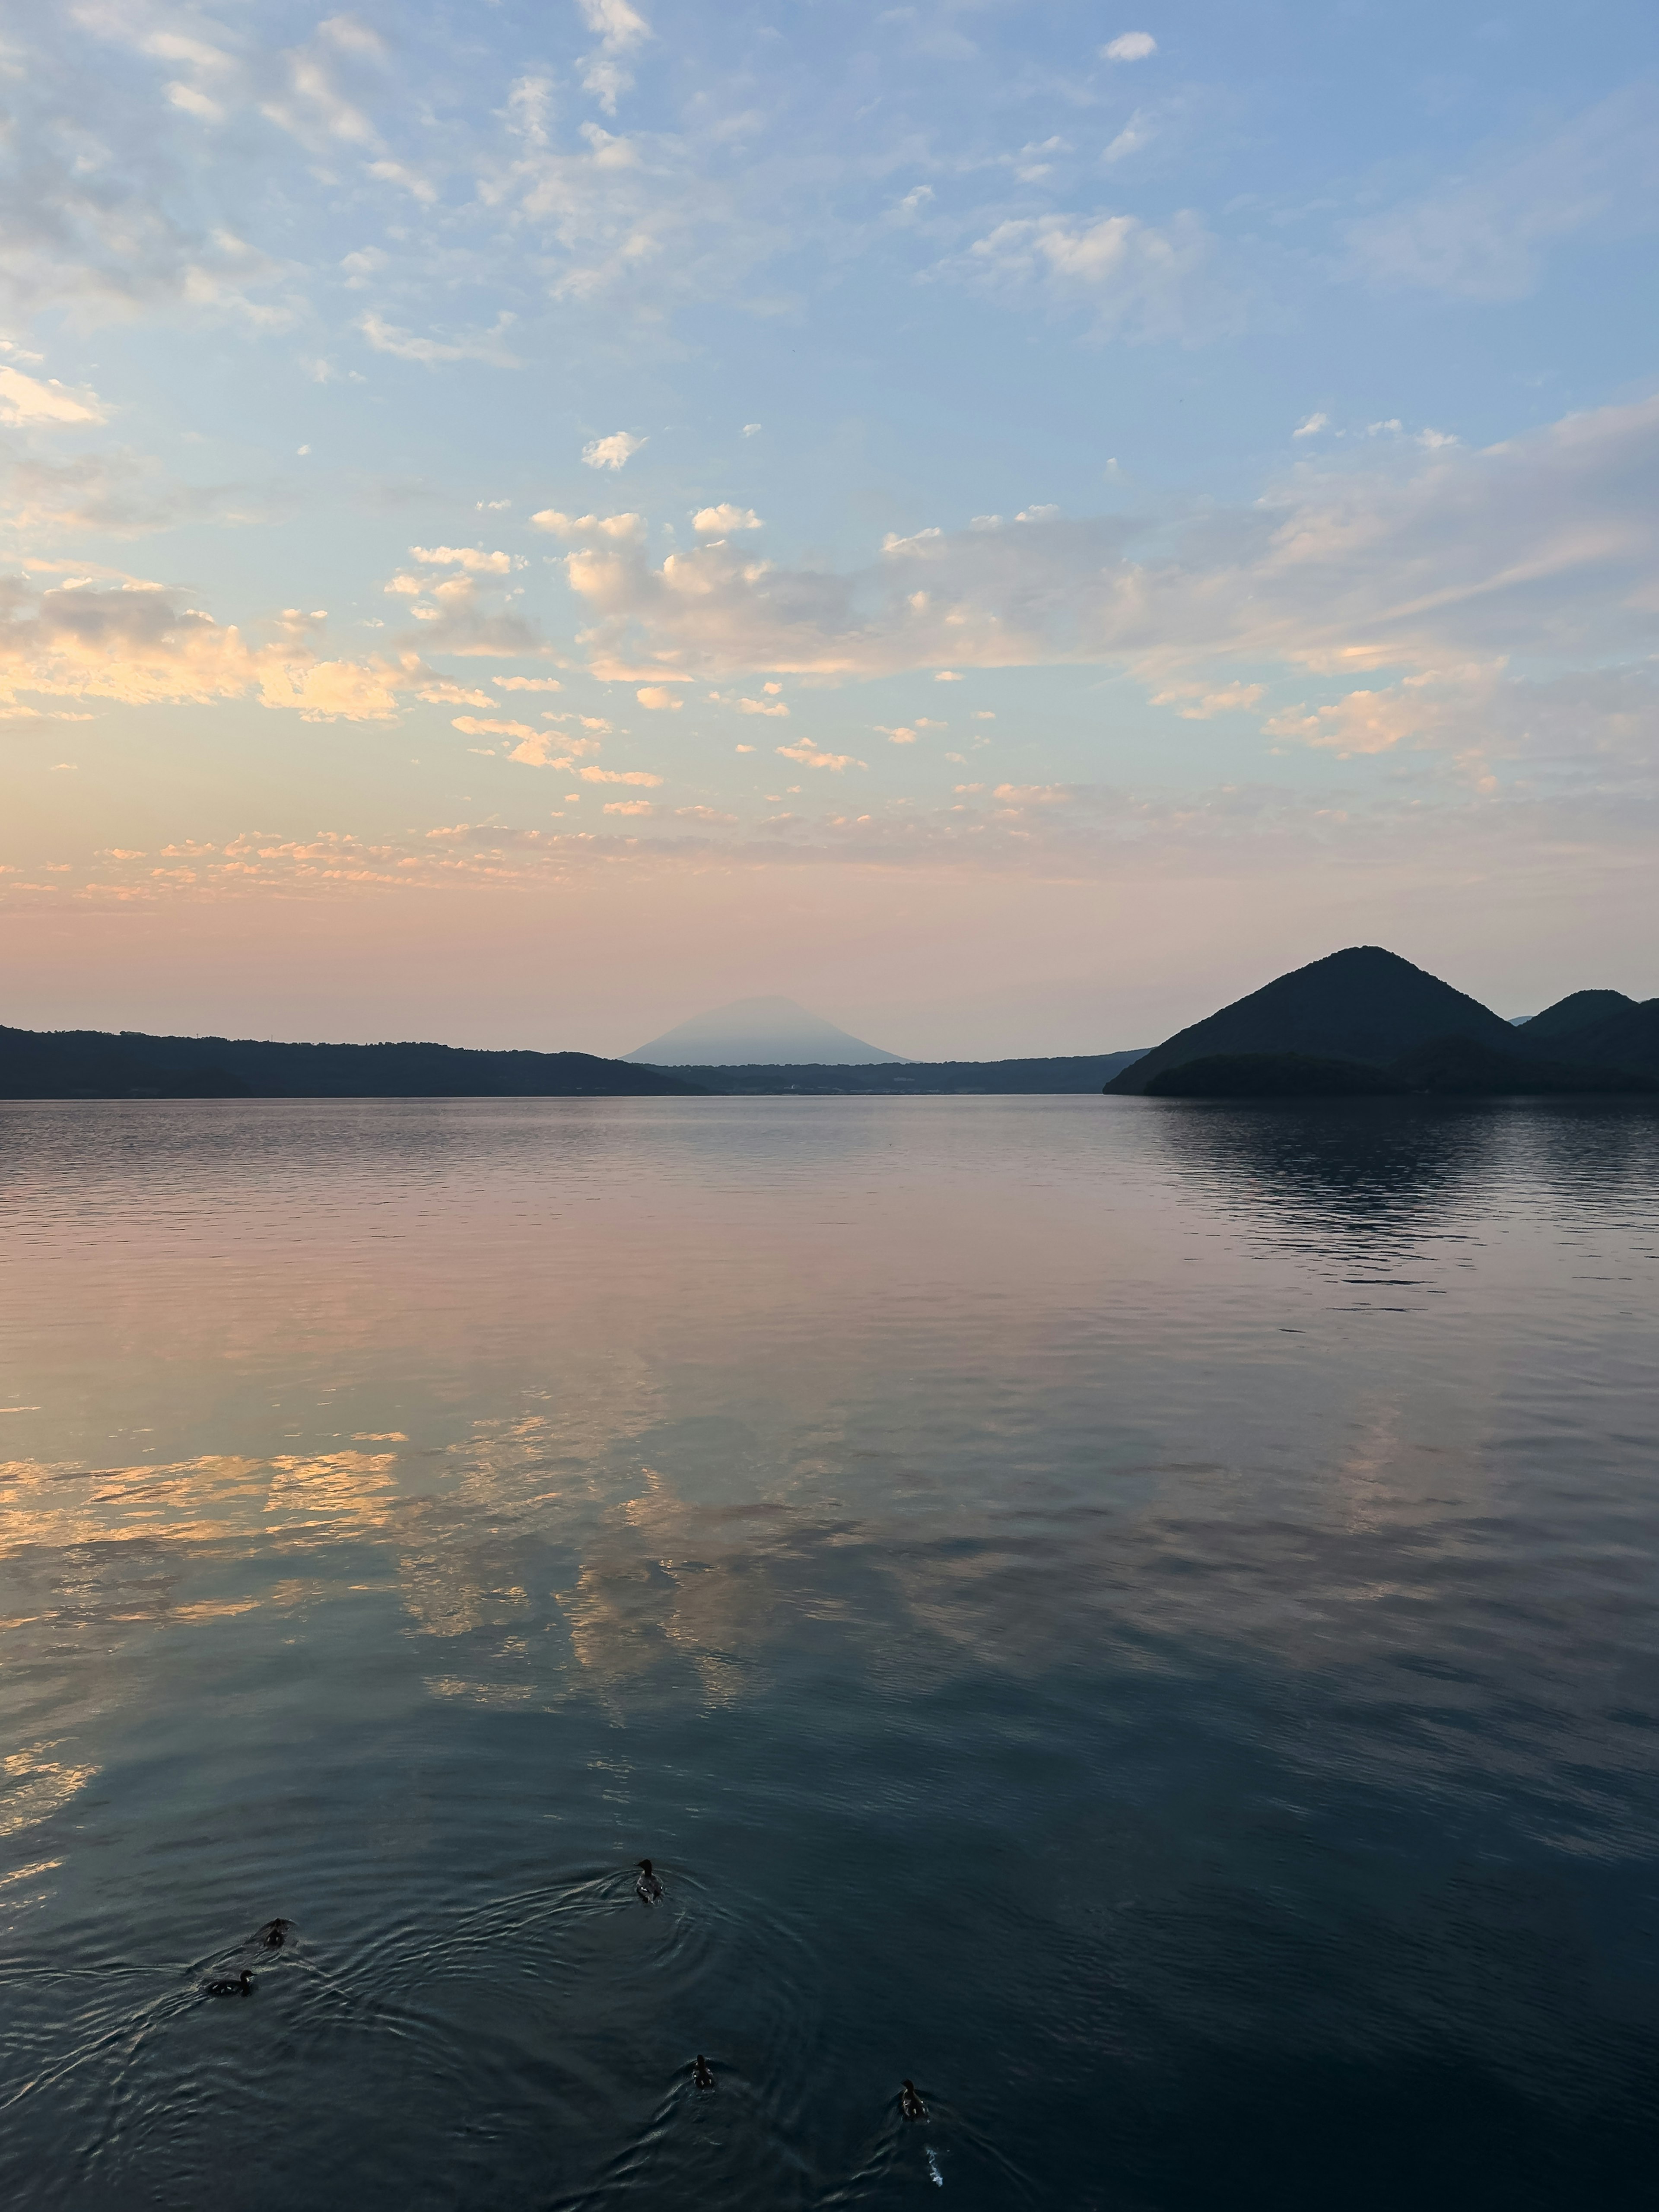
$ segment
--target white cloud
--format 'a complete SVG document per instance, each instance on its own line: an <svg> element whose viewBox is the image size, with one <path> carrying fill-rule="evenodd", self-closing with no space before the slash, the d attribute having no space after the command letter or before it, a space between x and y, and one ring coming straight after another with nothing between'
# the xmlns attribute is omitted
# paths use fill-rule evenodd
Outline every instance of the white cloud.
<svg viewBox="0 0 1659 2212"><path fill-rule="evenodd" d="M454 719L452 726L465 735L503 735L541 743L546 734L537 731L531 726L514 720L464 716Z"/></svg>
<svg viewBox="0 0 1659 2212"><path fill-rule="evenodd" d="M1246 710L1258 703L1266 687L1260 684L1250 684L1237 682L1212 689L1200 683L1183 683L1171 685L1152 696L1153 705L1175 705L1183 719L1206 720L1221 713Z"/></svg>
<svg viewBox="0 0 1659 2212"><path fill-rule="evenodd" d="M501 690L522 692L558 692L563 688L560 679L550 678L506 677L496 675L490 681Z"/></svg>
<svg viewBox="0 0 1659 2212"><path fill-rule="evenodd" d="M501 343L502 334L515 318L504 312L489 331L449 339L422 337L386 322L379 313L371 311L358 319L357 326L374 350L428 366L474 360L501 368L520 368L523 362Z"/></svg>
<svg viewBox="0 0 1659 2212"><path fill-rule="evenodd" d="M578 771L582 779L592 783L653 787L660 787L664 779L659 775L641 770L624 771L606 770L595 766L588 766Z"/></svg>
<svg viewBox="0 0 1659 2212"><path fill-rule="evenodd" d="M14 426L100 424L106 418L102 407L92 393L74 394L55 380L40 380L10 366L0 366L0 422Z"/></svg>
<svg viewBox="0 0 1659 2212"><path fill-rule="evenodd" d="M1328 427L1329 418L1326 413L1317 412L1308 416L1293 431L1292 435L1295 439L1302 439L1315 435Z"/></svg>
<svg viewBox="0 0 1659 2212"><path fill-rule="evenodd" d="M568 541L593 536L612 540L642 539L645 534L644 519L636 513L625 513L602 518L592 514L574 518L550 507L531 516L532 525Z"/></svg>
<svg viewBox="0 0 1659 2212"><path fill-rule="evenodd" d="M942 670L935 672L934 680L939 683L954 683L964 680L957 672L948 670Z"/></svg>
<svg viewBox="0 0 1659 2212"><path fill-rule="evenodd" d="M1119 35L1101 49L1102 58L1115 62L1131 63L1149 58L1158 51L1157 40L1151 33L1142 31L1133 31Z"/></svg>
<svg viewBox="0 0 1659 2212"><path fill-rule="evenodd" d="M44 588L15 578L0 582L0 707L23 705L33 712L35 697L106 699L128 704L211 703L242 697L316 721L395 720L402 695L434 678L412 653L395 661L379 656L364 662L322 659L306 637L316 617L284 617L275 642L257 646L198 610L179 607L173 594L155 585L133 580L116 586L75 580Z"/></svg>
<svg viewBox="0 0 1659 2212"><path fill-rule="evenodd" d="M806 740L793 745L779 746L775 749L779 755L810 767L840 773L850 766L866 767L868 763L848 756L839 755L818 749Z"/></svg>
<svg viewBox="0 0 1659 2212"><path fill-rule="evenodd" d="M477 548L459 548L442 545L434 548L412 546L409 549L411 558L422 564L431 566L456 566L471 574L505 575L512 572L514 563L512 556L505 551L487 552Z"/></svg>
<svg viewBox="0 0 1659 2212"><path fill-rule="evenodd" d="M607 112L614 113L619 94L631 88L635 79L622 65L618 58L632 52L653 36L650 27L625 0L578 0L589 29L600 36L599 51L586 58L583 87L595 96Z"/></svg>
<svg viewBox="0 0 1659 2212"><path fill-rule="evenodd" d="M684 703L683 698L665 686L644 686L637 690L635 696L639 703L648 709L661 711L679 711Z"/></svg>
<svg viewBox="0 0 1659 2212"><path fill-rule="evenodd" d="M763 425L758 422L745 423L742 428L742 435L747 438L761 434Z"/></svg>
<svg viewBox="0 0 1659 2212"><path fill-rule="evenodd" d="M700 536L728 536L735 532L756 530L763 527L761 519L750 508L741 508L728 503L701 508L692 518L693 530Z"/></svg>
<svg viewBox="0 0 1659 2212"><path fill-rule="evenodd" d="M1351 225L1347 234L1351 272L1388 288L1413 287L1482 302L1518 301L1536 289L1551 248L1583 232L1628 235L1659 228L1659 93L1651 83L1638 83L1590 108L1547 140L1492 153L1442 189Z"/></svg>
<svg viewBox="0 0 1659 2212"><path fill-rule="evenodd" d="M1129 121L1105 148L1102 158L1107 164L1115 164L1143 149L1156 134L1151 118L1138 109Z"/></svg>
<svg viewBox="0 0 1659 2212"><path fill-rule="evenodd" d="M601 810L605 814L633 817L649 815L654 811L653 802L646 800L606 802Z"/></svg>
<svg viewBox="0 0 1659 2212"><path fill-rule="evenodd" d="M654 663L665 672L710 679L746 670L870 674L920 669L1114 661L1145 666L1158 689L1215 654L1303 667L1434 666L1510 651L1568 655L1648 649L1659 585L1659 398L1577 416L1482 451L1378 441L1345 465L1302 465L1248 507L1199 515L1175 538L1136 550L1144 526L1116 516L915 538L852 574L781 568L747 561L731 544L675 553L654 568L641 544L567 556L570 582L593 617L589 648L601 676Z"/></svg>
<svg viewBox="0 0 1659 2212"><path fill-rule="evenodd" d="M590 467L620 471L634 454L642 448L647 439L623 431L589 442L582 450L581 459Z"/></svg>
<svg viewBox="0 0 1659 2212"><path fill-rule="evenodd" d="M940 264L939 271L1015 299L1034 292L1054 306L1087 307L1099 331L1146 340L1176 338L1193 341L1237 326L1240 305L1213 277L1214 241L1198 215L1182 210L1159 228L1131 214L1071 215L1058 213L1005 220L963 252Z"/></svg>
<svg viewBox="0 0 1659 2212"><path fill-rule="evenodd" d="M526 729L521 741L506 757L520 765L567 769L571 766L570 749L556 733Z"/></svg>
<svg viewBox="0 0 1659 2212"><path fill-rule="evenodd" d="M467 706L491 710L497 703L486 693L467 689L447 680L440 680L424 685L416 690L415 696L426 703Z"/></svg>
<svg viewBox="0 0 1659 2212"><path fill-rule="evenodd" d="M736 702L740 711L747 714L767 716L775 718L788 718L790 712L788 705L781 699L769 701L741 696Z"/></svg>

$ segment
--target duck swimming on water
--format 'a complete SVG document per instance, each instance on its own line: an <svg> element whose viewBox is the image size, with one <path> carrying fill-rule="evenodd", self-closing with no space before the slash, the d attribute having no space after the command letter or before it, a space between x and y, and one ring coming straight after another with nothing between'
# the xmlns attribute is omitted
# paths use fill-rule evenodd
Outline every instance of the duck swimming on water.
<svg viewBox="0 0 1659 2212"><path fill-rule="evenodd" d="M636 1893L643 1902L652 1905L660 1900L664 1893L662 1881L653 1872L652 1861L647 1857L637 1863L640 1869L635 1884Z"/></svg>
<svg viewBox="0 0 1659 2212"><path fill-rule="evenodd" d="M715 2087L715 2077L703 2054L697 2054L692 2069L695 2087L701 2091L712 2091Z"/></svg>
<svg viewBox="0 0 1659 2212"><path fill-rule="evenodd" d="M282 1948L285 1944L287 1932L293 1925L292 1921L279 1917L268 1923L258 1931L255 1940L269 1949Z"/></svg>
<svg viewBox="0 0 1659 2212"><path fill-rule="evenodd" d="M204 1985L204 1993L215 1997L237 1996L245 1996L252 1993L255 1984L254 1978L250 1970L244 1969L236 1979L222 1979L210 1982Z"/></svg>
<svg viewBox="0 0 1659 2212"><path fill-rule="evenodd" d="M912 2081L907 2078L902 2081L899 2102L902 2118L908 2122L920 2121L927 2117L927 2108Z"/></svg>

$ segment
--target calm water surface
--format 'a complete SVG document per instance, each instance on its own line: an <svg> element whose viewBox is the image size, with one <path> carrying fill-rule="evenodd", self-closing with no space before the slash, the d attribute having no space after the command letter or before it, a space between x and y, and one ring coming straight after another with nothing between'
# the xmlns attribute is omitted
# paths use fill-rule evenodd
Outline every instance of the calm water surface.
<svg viewBox="0 0 1659 2212"><path fill-rule="evenodd" d="M1656 1455L1659 1114L1617 1102L1441 1109L1379 1101L1285 1108L1073 1099L37 1104L0 1108L0 2198L27 2208L487 2212L1046 2206L1133 2212L1648 2205L1659 2185L1659 1455ZM668 1885L655 1911L632 1896L632 1862L649 1853ZM200 1984L248 1964L253 1997L212 2001ZM931 2117L906 2127L893 2099L909 2074ZM273 1914L295 1923L280 1954L249 1943ZM700 2098L687 2069L702 2051L720 2086Z"/></svg>

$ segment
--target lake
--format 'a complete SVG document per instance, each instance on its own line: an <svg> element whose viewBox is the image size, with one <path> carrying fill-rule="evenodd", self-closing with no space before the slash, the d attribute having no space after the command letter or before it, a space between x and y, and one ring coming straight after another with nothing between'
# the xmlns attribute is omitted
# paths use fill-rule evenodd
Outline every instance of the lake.
<svg viewBox="0 0 1659 2212"><path fill-rule="evenodd" d="M0 2196L16 2207L380 2212L787 2212L918 2203L1156 2212L1646 2205L1659 2147L1659 1112L1638 1101L1264 1105L1073 1098L35 1103L0 1107L0 1610L6 1723L0 1746ZM643 1856L666 1885L657 1906L634 1895ZM201 1994L251 1967L251 1997ZM907 2075L929 2116L898 2118Z"/></svg>

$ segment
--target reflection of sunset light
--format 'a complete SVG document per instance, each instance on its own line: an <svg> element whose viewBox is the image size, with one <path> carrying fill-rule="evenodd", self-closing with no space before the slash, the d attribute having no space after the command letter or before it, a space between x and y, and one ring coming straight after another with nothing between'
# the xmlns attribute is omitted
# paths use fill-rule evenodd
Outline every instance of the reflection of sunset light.
<svg viewBox="0 0 1659 2212"><path fill-rule="evenodd" d="M57 1747L48 1742L6 1756L0 1764L7 1784L0 1796L0 1836L7 1836L47 1820L70 1801L100 1771L95 1765L74 1765L46 1759L41 1755Z"/></svg>

